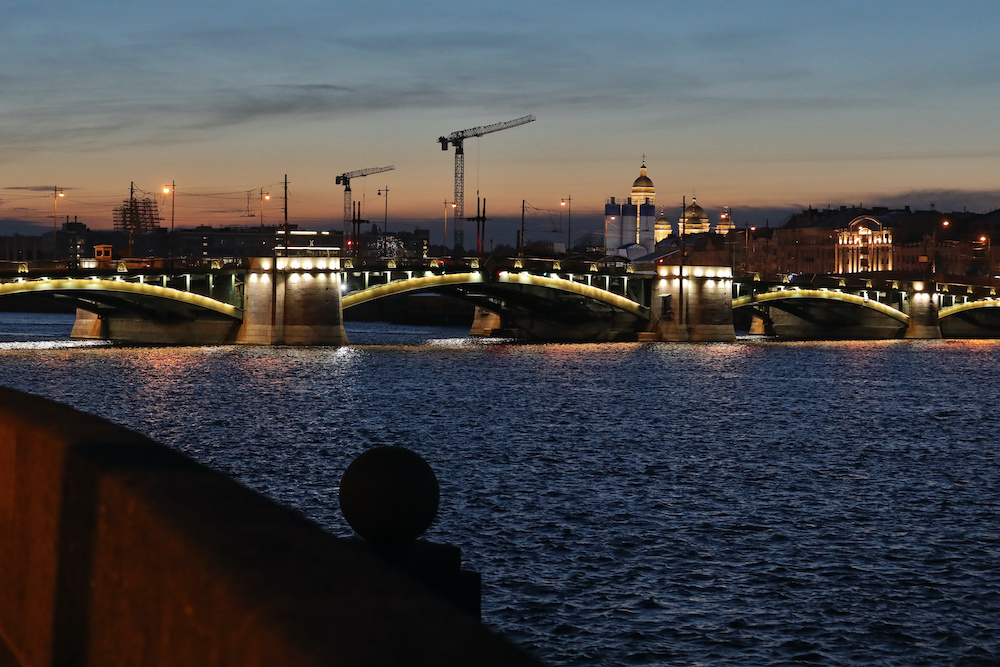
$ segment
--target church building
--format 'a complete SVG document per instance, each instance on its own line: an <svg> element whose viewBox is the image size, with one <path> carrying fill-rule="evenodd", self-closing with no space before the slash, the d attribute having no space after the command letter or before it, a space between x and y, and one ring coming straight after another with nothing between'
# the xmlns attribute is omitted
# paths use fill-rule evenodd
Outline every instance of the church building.
<svg viewBox="0 0 1000 667"><path fill-rule="evenodd" d="M655 188L653 182L647 175L644 159L640 168L640 174L633 184L630 195L624 203L611 196L607 201L605 207L605 251L611 253L629 246L640 246L650 253L655 246L654 220L655 214Z"/></svg>

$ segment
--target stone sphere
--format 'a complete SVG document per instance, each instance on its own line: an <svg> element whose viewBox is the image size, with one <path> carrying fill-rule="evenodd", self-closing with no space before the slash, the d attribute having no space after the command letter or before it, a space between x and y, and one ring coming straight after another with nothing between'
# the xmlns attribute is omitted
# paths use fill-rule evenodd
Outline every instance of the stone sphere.
<svg viewBox="0 0 1000 667"><path fill-rule="evenodd" d="M374 543L385 546L401 546L416 540L430 527L436 517L439 503L439 485L433 470L419 455L405 448L396 446L380 446L364 452L349 465L341 480L339 499L342 512L349 525L362 537Z"/></svg>

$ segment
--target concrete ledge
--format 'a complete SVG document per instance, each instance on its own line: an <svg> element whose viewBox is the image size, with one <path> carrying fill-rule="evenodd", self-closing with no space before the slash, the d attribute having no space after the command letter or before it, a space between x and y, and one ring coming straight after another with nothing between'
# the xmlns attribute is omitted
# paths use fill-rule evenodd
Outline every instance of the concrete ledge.
<svg viewBox="0 0 1000 667"><path fill-rule="evenodd" d="M90 664L95 665L526 665L541 663L367 552L365 546L333 537L308 520L172 450L132 432L44 399L0 388L0 665Z"/></svg>

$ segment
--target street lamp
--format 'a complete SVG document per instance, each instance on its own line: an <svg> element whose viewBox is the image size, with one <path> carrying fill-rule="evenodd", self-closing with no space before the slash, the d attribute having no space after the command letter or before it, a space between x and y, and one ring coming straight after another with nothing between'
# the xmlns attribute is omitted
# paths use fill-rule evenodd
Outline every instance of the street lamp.
<svg viewBox="0 0 1000 667"><path fill-rule="evenodd" d="M605 217L605 253L607 253L609 249L608 242L608 227L609 221L614 227L614 221L616 220L616 216Z"/></svg>
<svg viewBox="0 0 1000 667"><path fill-rule="evenodd" d="M170 186L164 186L163 190L164 194L170 194L171 198L171 233L175 232L174 231L174 222L175 218L174 214L175 208L175 183L173 180Z"/></svg>
<svg viewBox="0 0 1000 667"><path fill-rule="evenodd" d="M749 237L750 232L755 231L756 227L752 226L745 229L745 241L744 264L744 269L745 273L749 273L750 267L748 251L748 247Z"/></svg>
<svg viewBox="0 0 1000 667"><path fill-rule="evenodd" d="M62 190L61 190L56 186L54 186L54 197L53 220L53 260L58 259L57 233L58 227L58 217L57 210L58 200L65 196Z"/></svg>
<svg viewBox="0 0 1000 667"><path fill-rule="evenodd" d="M377 191L377 195L382 197L384 192L385 202L384 220L383 229L383 234L387 234L387 217L388 195L389 189L390 188L386 187Z"/></svg>
<svg viewBox="0 0 1000 667"><path fill-rule="evenodd" d="M261 228L262 234L264 231L264 201L270 199L269 193L265 193L261 187L260 189L260 218Z"/></svg>
<svg viewBox="0 0 1000 667"><path fill-rule="evenodd" d="M451 202L444 200L444 249L446 256L448 251L447 242L447 214L449 203L452 208L457 208L457 203Z"/></svg>
<svg viewBox="0 0 1000 667"><path fill-rule="evenodd" d="M566 250L569 254L572 245L571 236L571 204L572 198L568 196L561 201L560 206L567 206L567 243Z"/></svg>

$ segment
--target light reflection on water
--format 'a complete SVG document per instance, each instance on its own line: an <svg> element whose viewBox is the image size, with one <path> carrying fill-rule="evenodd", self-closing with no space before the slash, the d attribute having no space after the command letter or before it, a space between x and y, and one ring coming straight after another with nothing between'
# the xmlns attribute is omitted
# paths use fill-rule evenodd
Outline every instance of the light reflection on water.
<svg viewBox="0 0 1000 667"><path fill-rule="evenodd" d="M0 319L0 328L28 334L26 347L0 348L0 383L46 395L124 424L184 451L308 515L336 534L350 534L336 507L336 490L346 465L369 446L398 443L418 451L435 469L442 484L442 510L428 538L460 545L468 565L484 574L484 620L555 665L663 664L992 664L1000 650L995 618L1000 618L1000 529L1000 471L993 428L1000 345L998 341L888 341L798 343L746 340L731 344L521 345L472 341L459 330L348 325L352 346L341 348L196 347L168 348L79 345L40 331L53 322Z"/></svg>

